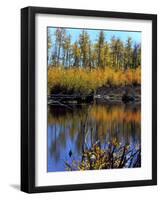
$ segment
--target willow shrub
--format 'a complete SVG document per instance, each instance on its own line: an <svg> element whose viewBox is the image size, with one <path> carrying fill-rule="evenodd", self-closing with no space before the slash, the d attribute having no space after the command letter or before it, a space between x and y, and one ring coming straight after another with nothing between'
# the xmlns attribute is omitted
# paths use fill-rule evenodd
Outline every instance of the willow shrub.
<svg viewBox="0 0 161 200"><path fill-rule="evenodd" d="M102 148L98 141L94 144L93 144L91 148L86 148L82 154L82 156L81 160L77 160L73 159L72 163L70 164L67 162L65 162L68 171L82 170L80 171L89 170L98 170L103 169L124 168L132 168L141 167L141 153L140 144L136 144L135 146L128 144L122 144L115 138L113 138L112 141L109 141L104 149Z"/></svg>
<svg viewBox="0 0 161 200"><path fill-rule="evenodd" d="M141 68L139 67L135 69L121 70L116 70L111 68L99 69L95 69L89 70L91 69L73 68L66 69L59 67L50 67L48 70L48 89L49 93L64 93L71 94L75 93L84 94L89 94L95 91L99 88L103 86L119 86L132 85L141 84Z"/></svg>

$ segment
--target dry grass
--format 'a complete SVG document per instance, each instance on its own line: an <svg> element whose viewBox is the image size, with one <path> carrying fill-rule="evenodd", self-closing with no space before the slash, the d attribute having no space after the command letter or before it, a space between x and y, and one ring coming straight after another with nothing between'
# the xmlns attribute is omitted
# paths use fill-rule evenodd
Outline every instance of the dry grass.
<svg viewBox="0 0 161 200"><path fill-rule="evenodd" d="M59 67L50 67L48 70L48 90L50 94L51 92L58 93L65 93L70 94L72 93L89 94L95 91L99 88L103 86L121 86L128 85L141 84L141 68L139 67L135 69L121 70L115 70L111 68L99 69L95 69L89 70L91 69L74 68L66 69Z"/></svg>

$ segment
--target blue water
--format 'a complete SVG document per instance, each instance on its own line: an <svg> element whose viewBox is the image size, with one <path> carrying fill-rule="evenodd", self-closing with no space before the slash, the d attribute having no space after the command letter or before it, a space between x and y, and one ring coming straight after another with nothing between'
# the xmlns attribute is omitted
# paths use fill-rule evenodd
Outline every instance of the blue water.
<svg viewBox="0 0 161 200"><path fill-rule="evenodd" d="M128 143L133 147L141 143L141 123L138 118L140 115L140 106L129 106L127 107L123 105L102 105L100 106L94 105L90 107L89 111L89 106L85 106L81 108L77 109L69 110L66 108L54 106L49 107L48 112L48 128L47 139L48 143L47 146L48 154L47 167L47 171L50 172L67 171L67 167L66 163L72 164L74 160L79 161L81 160L82 152L84 148L90 148L93 144L99 140L101 145L101 149L106 148L109 141L116 136L117 140L123 144ZM85 123L85 130L86 134L83 136L82 126L83 128Z"/></svg>

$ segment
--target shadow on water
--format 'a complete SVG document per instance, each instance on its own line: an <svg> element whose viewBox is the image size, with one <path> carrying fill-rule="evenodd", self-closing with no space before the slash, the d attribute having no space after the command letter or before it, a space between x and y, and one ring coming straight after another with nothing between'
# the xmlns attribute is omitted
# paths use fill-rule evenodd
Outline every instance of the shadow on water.
<svg viewBox="0 0 161 200"><path fill-rule="evenodd" d="M110 141L115 138L120 144L129 144L133 147L141 144L141 110L140 105L133 104L129 105L121 104L116 105L106 104L92 104L88 105L83 105L75 106L71 108L59 106L48 106L48 111L48 166L47 172L62 171L67 171L66 163L71 164L74 160L81 161L82 157L82 153L86 150L92 148L95 143L99 141L101 149L105 149Z"/></svg>

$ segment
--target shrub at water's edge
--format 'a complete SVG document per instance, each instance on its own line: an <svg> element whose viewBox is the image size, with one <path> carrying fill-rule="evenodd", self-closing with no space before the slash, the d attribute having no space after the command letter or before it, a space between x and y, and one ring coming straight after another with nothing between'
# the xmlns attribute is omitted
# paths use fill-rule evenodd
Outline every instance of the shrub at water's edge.
<svg viewBox="0 0 161 200"><path fill-rule="evenodd" d="M105 149L101 148L99 141L98 141L90 148L83 150L81 158L81 160L77 160L73 159L71 165L67 162L65 162L68 171L82 170L80 171L89 170L109 169L124 168L132 168L141 167L141 154L140 143L135 146L131 146L130 144L126 144L122 145L122 144L118 142L116 138L115 138L110 142L109 142L107 147Z"/></svg>
<svg viewBox="0 0 161 200"><path fill-rule="evenodd" d="M48 92L49 94L53 93L72 94L85 94L87 95L97 91L97 89L103 87L101 86L113 87L117 87L129 85L140 85L141 83L141 68L139 67L135 69L129 69L125 70L119 69L116 70L111 68L98 69L72 68L65 69L60 67L50 67L48 70Z"/></svg>

